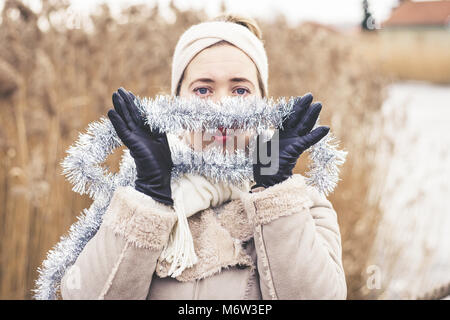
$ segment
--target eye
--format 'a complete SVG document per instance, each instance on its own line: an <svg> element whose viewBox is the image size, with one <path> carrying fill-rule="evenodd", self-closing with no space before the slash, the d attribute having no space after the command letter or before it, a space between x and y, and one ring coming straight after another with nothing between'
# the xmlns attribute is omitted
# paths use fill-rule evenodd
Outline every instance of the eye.
<svg viewBox="0 0 450 320"><path fill-rule="evenodd" d="M197 87L199 88L195 88L193 91L197 94L201 96L203 96L207 94L210 89L206 87Z"/></svg>
<svg viewBox="0 0 450 320"><path fill-rule="evenodd" d="M251 93L250 92L248 89L240 87L240 88L235 89L235 92L239 95L243 95L247 93Z"/></svg>

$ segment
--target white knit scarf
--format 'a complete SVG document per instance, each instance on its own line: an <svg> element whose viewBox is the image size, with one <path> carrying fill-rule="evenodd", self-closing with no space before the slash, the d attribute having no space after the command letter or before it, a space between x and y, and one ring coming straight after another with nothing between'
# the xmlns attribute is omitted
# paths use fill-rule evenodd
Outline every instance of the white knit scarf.
<svg viewBox="0 0 450 320"><path fill-rule="evenodd" d="M177 277L182 273L184 269L191 267L198 261L195 251L193 239L188 224L187 218L205 209L218 206L230 200L239 199L242 192L249 192L250 188L250 181L242 186L238 187L225 182L215 182L203 175L188 173L171 182L172 196L174 203L174 208L177 215L177 221L170 234L168 243L165 246L159 258L161 260L165 260L171 264L168 274L173 277ZM183 143L181 140L170 134L166 134L170 145L176 143Z"/></svg>

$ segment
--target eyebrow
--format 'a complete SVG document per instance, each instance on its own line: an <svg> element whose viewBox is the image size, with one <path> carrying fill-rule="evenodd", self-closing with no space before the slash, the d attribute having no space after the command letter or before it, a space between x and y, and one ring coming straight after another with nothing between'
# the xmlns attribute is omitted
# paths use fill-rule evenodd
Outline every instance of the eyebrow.
<svg viewBox="0 0 450 320"><path fill-rule="evenodd" d="M239 83L242 82L247 82L253 85L253 83L246 78L244 77L235 77L228 80L231 82ZM198 82L214 83L215 82L213 79L207 78L199 78L197 79L196 79L190 83L189 87L191 87L193 83Z"/></svg>

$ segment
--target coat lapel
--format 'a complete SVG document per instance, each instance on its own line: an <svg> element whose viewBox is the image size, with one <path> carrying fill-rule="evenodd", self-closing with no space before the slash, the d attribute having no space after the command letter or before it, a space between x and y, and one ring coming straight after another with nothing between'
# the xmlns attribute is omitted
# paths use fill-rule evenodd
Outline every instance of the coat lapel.
<svg viewBox="0 0 450 320"><path fill-rule="evenodd" d="M251 239L253 236L252 228L247 218L242 202L238 199L224 203L216 208L209 208L199 212L188 218L189 225L193 238L198 261L193 267L185 269L176 279L180 281L191 281L204 278L220 272L222 268L228 268L232 266L239 265L255 268L253 260L245 251L242 247L242 242ZM156 268L156 274L160 277L167 277L170 264L165 261L158 260Z"/></svg>

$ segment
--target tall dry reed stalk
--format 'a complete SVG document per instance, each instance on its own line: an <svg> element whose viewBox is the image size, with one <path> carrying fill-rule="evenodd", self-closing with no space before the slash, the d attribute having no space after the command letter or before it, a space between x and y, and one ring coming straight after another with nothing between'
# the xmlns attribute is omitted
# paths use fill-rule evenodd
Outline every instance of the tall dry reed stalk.
<svg viewBox="0 0 450 320"><path fill-rule="evenodd" d="M36 268L40 265L46 253L68 229L82 209L90 205L90 199L71 192L71 186L61 174L59 163L65 156L64 152L91 121L96 120L111 108L111 93L122 86L142 96L169 92L171 56L178 37L190 25L206 19L205 13L191 11L181 12L172 5L177 21L170 24L160 16L157 8L134 6L124 10L119 21L112 16L107 6L102 6L99 13L91 16L92 30L67 28L60 21L66 21L68 3L43 1L42 11L36 14L18 0L7 0L1 15L0 34L0 151L1 158L0 184L0 298L17 299L31 298L30 291L37 276ZM323 102L321 123L330 125L349 155L341 174L342 181L330 198L339 216L344 249L343 253L350 298L362 298L361 288L364 284L364 267L379 214L376 201L370 201L367 196L371 183L370 173L373 167L373 158L384 80L377 74L377 69L353 48L359 43L347 37L312 23L290 28L282 17L273 23L261 23L270 62L270 94L274 96L296 96L311 91L316 99ZM108 159L107 164L117 171L118 153ZM296 170L302 173L307 163L301 160ZM63 16L61 20L53 19L59 15Z"/></svg>

